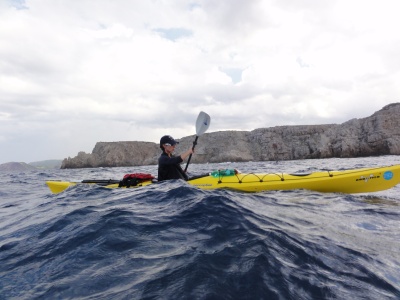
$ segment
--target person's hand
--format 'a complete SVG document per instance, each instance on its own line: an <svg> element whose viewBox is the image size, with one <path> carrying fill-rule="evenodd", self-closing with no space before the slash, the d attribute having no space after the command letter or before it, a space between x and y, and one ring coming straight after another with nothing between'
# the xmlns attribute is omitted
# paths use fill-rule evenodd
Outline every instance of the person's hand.
<svg viewBox="0 0 400 300"><path fill-rule="evenodd" d="M191 148L189 149L185 152L182 154L181 155L182 160L184 160L190 155L194 153L194 150Z"/></svg>

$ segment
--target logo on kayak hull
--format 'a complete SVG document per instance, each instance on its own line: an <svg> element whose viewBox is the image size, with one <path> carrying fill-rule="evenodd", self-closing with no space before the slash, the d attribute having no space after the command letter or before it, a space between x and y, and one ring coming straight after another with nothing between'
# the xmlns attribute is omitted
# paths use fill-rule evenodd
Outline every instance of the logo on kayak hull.
<svg viewBox="0 0 400 300"><path fill-rule="evenodd" d="M380 176L374 176L374 174L372 174L368 176L359 176L361 177L355 180L357 181L361 181L368 182L369 180L376 179L380 178Z"/></svg>
<svg viewBox="0 0 400 300"><path fill-rule="evenodd" d="M383 175L384 179L387 180L391 180L393 177L393 172L391 171L386 171Z"/></svg>

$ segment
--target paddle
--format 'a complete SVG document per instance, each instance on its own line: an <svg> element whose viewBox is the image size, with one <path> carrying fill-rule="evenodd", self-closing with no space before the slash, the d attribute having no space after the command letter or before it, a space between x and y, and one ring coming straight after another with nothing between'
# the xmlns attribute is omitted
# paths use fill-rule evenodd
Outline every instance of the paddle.
<svg viewBox="0 0 400 300"><path fill-rule="evenodd" d="M202 111L201 111L198 116L196 122L196 137L194 142L193 143L192 151L195 147L197 143L198 137L205 133L207 130L209 128L211 119L209 115L206 113ZM192 155L191 153L184 171L186 172L188 168Z"/></svg>

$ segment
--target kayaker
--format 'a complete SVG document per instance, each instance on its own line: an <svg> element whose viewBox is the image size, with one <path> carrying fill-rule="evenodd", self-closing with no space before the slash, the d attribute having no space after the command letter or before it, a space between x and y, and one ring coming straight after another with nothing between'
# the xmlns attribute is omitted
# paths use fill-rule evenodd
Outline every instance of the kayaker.
<svg viewBox="0 0 400 300"><path fill-rule="evenodd" d="M191 148L179 156L175 156L172 154L175 149L175 145L179 143L172 137L168 135L164 135L160 140L160 147L163 152L159 158L158 163L158 181L168 180L173 179L179 179L188 180L188 177L180 165L189 155L195 153Z"/></svg>

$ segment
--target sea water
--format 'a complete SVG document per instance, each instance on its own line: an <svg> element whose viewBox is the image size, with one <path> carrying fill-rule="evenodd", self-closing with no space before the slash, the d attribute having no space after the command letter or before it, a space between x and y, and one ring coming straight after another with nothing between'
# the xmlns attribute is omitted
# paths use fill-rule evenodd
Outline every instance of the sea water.
<svg viewBox="0 0 400 300"><path fill-rule="evenodd" d="M400 186L376 193L348 195L337 193L321 193L304 190L247 193L224 190L203 191L182 181L171 181L136 189L108 189L92 185L75 186L59 194L51 194L45 184L45 180L121 179L125 173L142 172L156 174L157 166L144 167L50 170L8 173L0 173L0 299L400 299ZM363 158L209 164L191 164L188 169L193 175L224 168L231 169L236 168L243 172L307 172L400 164L400 155Z"/></svg>

